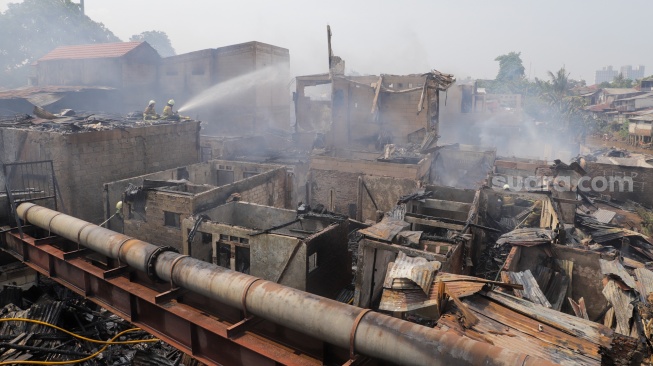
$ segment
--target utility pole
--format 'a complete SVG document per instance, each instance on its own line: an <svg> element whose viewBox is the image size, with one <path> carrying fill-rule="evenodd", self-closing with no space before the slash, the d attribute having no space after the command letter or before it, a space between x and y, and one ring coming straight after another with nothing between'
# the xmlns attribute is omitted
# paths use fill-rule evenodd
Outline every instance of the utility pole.
<svg viewBox="0 0 653 366"><path fill-rule="evenodd" d="M83 16L85 13L85 11L84 0L80 0L80 9Z"/></svg>

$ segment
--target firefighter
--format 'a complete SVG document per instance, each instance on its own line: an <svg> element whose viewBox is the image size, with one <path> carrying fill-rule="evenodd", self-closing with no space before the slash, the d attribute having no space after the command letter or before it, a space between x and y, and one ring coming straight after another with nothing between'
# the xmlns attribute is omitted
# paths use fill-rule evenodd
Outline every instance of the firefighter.
<svg viewBox="0 0 653 366"><path fill-rule="evenodd" d="M170 99L165 107L164 107L163 111L162 118L170 118L176 115L176 114L172 109L173 105L174 107L175 101L172 99Z"/></svg>
<svg viewBox="0 0 653 366"><path fill-rule="evenodd" d="M150 100L147 107L146 108L143 113L143 117L145 120L149 120L156 119L159 117L156 112L155 109L155 102L154 100Z"/></svg>

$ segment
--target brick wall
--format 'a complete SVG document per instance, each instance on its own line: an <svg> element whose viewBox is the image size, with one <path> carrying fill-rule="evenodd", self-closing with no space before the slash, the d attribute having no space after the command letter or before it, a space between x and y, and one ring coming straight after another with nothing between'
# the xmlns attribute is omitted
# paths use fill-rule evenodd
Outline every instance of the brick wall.
<svg viewBox="0 0 653 366"><path fill-rule="evenodd" d="M179 224L185 218L191 216L192 212L192 196L179 195L167 192L149 191L146 194L147 199L146 204L146 212L144 220L137 214L133 214L132 218L126 216L124 222L124 230L125 234L156 245L172 246L181 252L183 234L181 230L181 226L177 227L165 225L165 212L169 212L179 214Z"/></svg>
<svg viewBox="0 0 653 366"><path fill-rule="evenodd" d="M398 198L402 195L414 192L421 181L428 177L431 156L424 159L418 164L405 164L389 163L366 160L354 160L325 156L315 156L311 158L310 169L310 204L314 206L320 203L336 212L349 215L353 218L374 220L376 216L376 209L368 194L359 182L359 177L362 177L377 205L378 209L385 212L394 207Z"/></svg>
<svg viewBox="0 0 653 366"><path fill-rule="evenodd" d="M54 169L63 200L63 209L68 214L95 223L102 223L104 215L103 184L109 182L194 163L199 160L199 122L189 121L180 123L62 135L64 134L16 129L0 129L0 138L2 145L0 158L4 162L11 162L45 160L53 160Z"/></svg>
<svg viewBox="0 0 653 366"><path fill-rule="evenodd" d="M587 162L585 170L590 178L604 177L609 180L613 177L618 178L629 178L633 180L632 193L627 190L622 192L617 189L613 192L606 190L598 193L611 196L614 199L624 201L629 199L633 201L638 202L648 207L653 207L653 169L651 168L625 166L590 162ZM582 184L587 187L591 187L590 181ZM629 184L624 186L629 189ZM597 182L597 188L601 184Z"/></svg>

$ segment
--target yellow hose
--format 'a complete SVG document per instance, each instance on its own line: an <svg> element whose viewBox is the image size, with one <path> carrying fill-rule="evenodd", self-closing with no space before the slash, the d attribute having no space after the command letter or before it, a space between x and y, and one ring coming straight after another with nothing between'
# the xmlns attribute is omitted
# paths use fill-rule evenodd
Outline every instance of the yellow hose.
<svg viewBox="0 0 653 366"><path fill-rule="evenodd" d="M23 318L7 318L5 319L0 319L0 322L18 321L34 323L54 328L71 336L86 341L104 345L100 350L84 358L75 360L57 361L8 361L0 362L0 365L25 364L40 365L63 365L79 363L86 361L98 356L100 354L110 345L117 345L134 344L148 342L156 342L160 340L155 338L141 340L119 341L114 340L126 333L140 330L140 328L136 328L128 329L117 334L108 341L97 340L88 338L71 332L52 324L38 320Z"/></svg>

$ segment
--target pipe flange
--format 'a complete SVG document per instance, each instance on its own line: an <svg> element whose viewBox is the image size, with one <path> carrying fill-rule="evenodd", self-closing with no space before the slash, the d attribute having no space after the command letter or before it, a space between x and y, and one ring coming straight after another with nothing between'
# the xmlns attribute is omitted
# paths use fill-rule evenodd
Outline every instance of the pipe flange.
<svg viewBox="0 0 653 366"><path fill-rule="evenodd" d="M160 246L151 253L145 264L146 272L148 276L152 281L157 282L166 283L163 281L156 275L155 266L158 256L163 253L171 251L177 253L178 253L178 249L168 246Z"/></svg>
<svg viewBox="0 0 653 366"><path fill-rule="evenodd" d="M350 360L353 360L355 357L355 351L354 344L356 332L359 324L363 317L368 313L372 311L372 309L363 309L357 316L353 324L350 334Z"/></svg>
<svg viewBox="0 0 653 366"><path fill-rule="evenodd" d="M23 214L24 217L23 220L25 223L29 222L28 216L28 212L33 208L38 206L34 204L31 205L33 206L28 207ZM14 212L18 211L17 210L17 206L14 206Z"/></svg>
<svg viewBox="0 0 653 366"><path fill-rule="evenodd" d="M90 226L94 226L94 224L90 223L86 223L88 224L84 224L79 230L77 234L77 243L80 244L81 244L81 232L86 228ZM56 217L55 215L53 218L53 220L55 216Z"/></svg>
<svg viewBox="0 0 653 366"><path fill-rule="evenodd" d="M252 285L256 282L263 279L259 278L255 278L251 280L250 280L245 287L241 299L241 303L243 308L244 316L246 319L248 316L248 312L246 302L246 298L249 290Z"/></svg>
<svg viewBox="0 0 653 366"><path fill-rule="evenodd" d="M179 261L184 258L189 257L189 255L181 255L176 258L175 258L171 264L170 273L170 282L171 290L176 288L173 280L173 272L174 268Z"/></svg>

